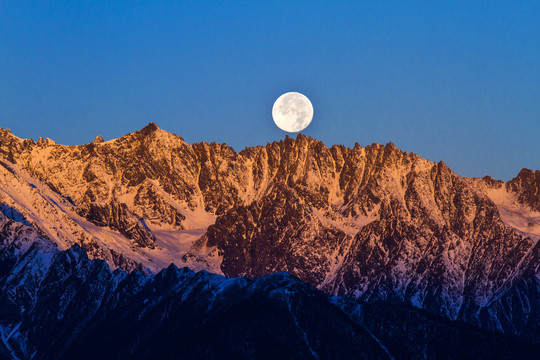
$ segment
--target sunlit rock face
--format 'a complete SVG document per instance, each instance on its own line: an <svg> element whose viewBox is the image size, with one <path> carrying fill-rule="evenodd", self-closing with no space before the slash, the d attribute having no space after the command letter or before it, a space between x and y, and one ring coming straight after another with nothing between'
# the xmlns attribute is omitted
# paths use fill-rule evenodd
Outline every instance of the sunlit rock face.
<svg viewBox="0 0 540 360"><path fill-rule="evenodd" d="M155 273L172 263L226 275L255 277L286 271L329 294L344 295L367 302L408 304L451 319L459 319L516 335L530 334L531 329L537 329L539 309L539 253L540 221L538 191L539 172L524 170L514 179L506 183L489 178L477 179L461 178L442 162L434 163L396 148L393 144L347 147L335 145L329 148L320 141L302 135L269 144L245 149L238 153L226 144L204 143L188 144L180 137L160 129L153 122L143 129L111 141L97 140L87 145L65 146L46 140L37 142L20 139L6 130L0 130L0 181L2 213L13 222L25 223L63 250L77 243L93 258L104 259L111 267ZM515 298L522 299L523 306L515 306Z"/></svg>

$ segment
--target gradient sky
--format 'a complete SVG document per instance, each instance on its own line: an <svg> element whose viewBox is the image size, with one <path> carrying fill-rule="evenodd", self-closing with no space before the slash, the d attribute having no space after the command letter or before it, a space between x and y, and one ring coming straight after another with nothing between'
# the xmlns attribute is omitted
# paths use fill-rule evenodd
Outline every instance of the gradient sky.
<svg viewBox="0 0 540 360"><path fill-rule="evenodd" d="M282 139L286 134L275 126L270 113L274 100L283 93L297 90L310 98L315 110L314 121L303 133L331 145L337 143L347 145L393 142L404 151L414 152L432 161L442 160L462 176L482 176L488 174L508 181L523 167L540 170L540 1L372 1L48 1L0 0L0 125L25 138L49 137L63 144L89 143L99 134L106 140L137 130L153 120L163 129L179 134L188 142L208 141L225 142L237 149Z"/></svg>

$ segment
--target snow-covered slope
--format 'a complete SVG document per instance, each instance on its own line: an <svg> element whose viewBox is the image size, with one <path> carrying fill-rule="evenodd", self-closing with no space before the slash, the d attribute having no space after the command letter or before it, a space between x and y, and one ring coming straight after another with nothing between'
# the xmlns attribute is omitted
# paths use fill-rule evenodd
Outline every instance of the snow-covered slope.
<svg viewBox="0 0 540 360"><path fill-rule="evenodd" d="M540 196L540 193L534 184L536 180L534 173L524 168L517 177L506 183L487 177L480 179L469 179L473 184L484 192L494 203L497 207L502 221L510 227L514 229L525 237L529 237L537 242L540 237L540 208L534 205ZM537 176L540 180L540 172L537 171ZM531 187L534 189L526 189Z"/></svg>
<svg viewBox="0 0 540 360"><path fill-rule="evenodd" d="M214 222L214 218L211 214L203 213L199 216L189 209L185 210L186 214L198 220L191 223L199 228L189 229L177 229L167 224L159 224L141 219L132 221L137 225L143 224L141 228L152 236L152 246L140 246L137 242L118 230L109 226L98 226L79 214L75 205L67 198L54 191L40 180L31 177L25 169L16 164L5 164L0 169L0 197L2 213L12 219L34 226L40 234L56 243L60 249L64 250L75 244L80 244L94 256L105 260L114 267L121 266L128 271L138 266L156 272L173 263L182 266L189 266L197 270L203 269L219 273L219 257L208 252L203 254L190 254L192 243L204 234L208 225Z"/></svg>

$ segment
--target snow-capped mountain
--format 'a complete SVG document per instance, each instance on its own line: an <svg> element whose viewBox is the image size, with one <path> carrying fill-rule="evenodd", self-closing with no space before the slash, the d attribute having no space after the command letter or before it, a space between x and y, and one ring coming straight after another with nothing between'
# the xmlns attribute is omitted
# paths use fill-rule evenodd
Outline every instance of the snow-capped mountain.
<svg viewBox="0 0 540 360"><path fill-rule="evenodd" d="M506 183L489 178L475 179L464 178L454 173L442 162L434 163L396 148L393 144L347 147L335 145L329 148L319 141L303 136L236 152L225 144L205 143L187 144L181 137L167 132L150 123L145 128L117 139L105 142L99 137L91 144L74 146L59 145L48 139L36 142L16 137L8 130L0 130L0 193L1 211L7 219L2 230L3 236L13 237L21 226L62 251L79 244L92 258L105 260L111 268L157 273L171 263L231 277L258 277L279 272L287 272L331 295L345 296L366 303L407 304L437 315L540 342L540 172L524 170L514 179Z"/></svg>

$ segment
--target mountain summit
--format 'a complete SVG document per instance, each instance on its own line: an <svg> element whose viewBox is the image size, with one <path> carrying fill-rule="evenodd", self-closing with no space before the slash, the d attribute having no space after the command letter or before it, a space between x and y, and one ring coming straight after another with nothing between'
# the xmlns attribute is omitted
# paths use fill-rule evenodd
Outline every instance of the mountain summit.
<svg viewBox="0 0 540 360"><path fill-rule="evenodd" d="M157 273L171 264L233 277L258 277L284 271L331 295L344 296L368 303L406 304L452 320L459 320L488 329L540 341L540 244L540 172L523 169L515 179L506 183L489 178L462 178L442 162L433 163L415 154L401 151L394 144L345 147L337 144L329 148L320 141L300 135L262 146L247 148L238 153L226 144L189 143L151 123L141 130L110 141L97 139L87 145L65 146L46 140L36 142L18 138L8 130L0 129L0 228L5 239L14 237L22 229L64 251L78 244L92 259L104 259L112 269Z"/></svg>

